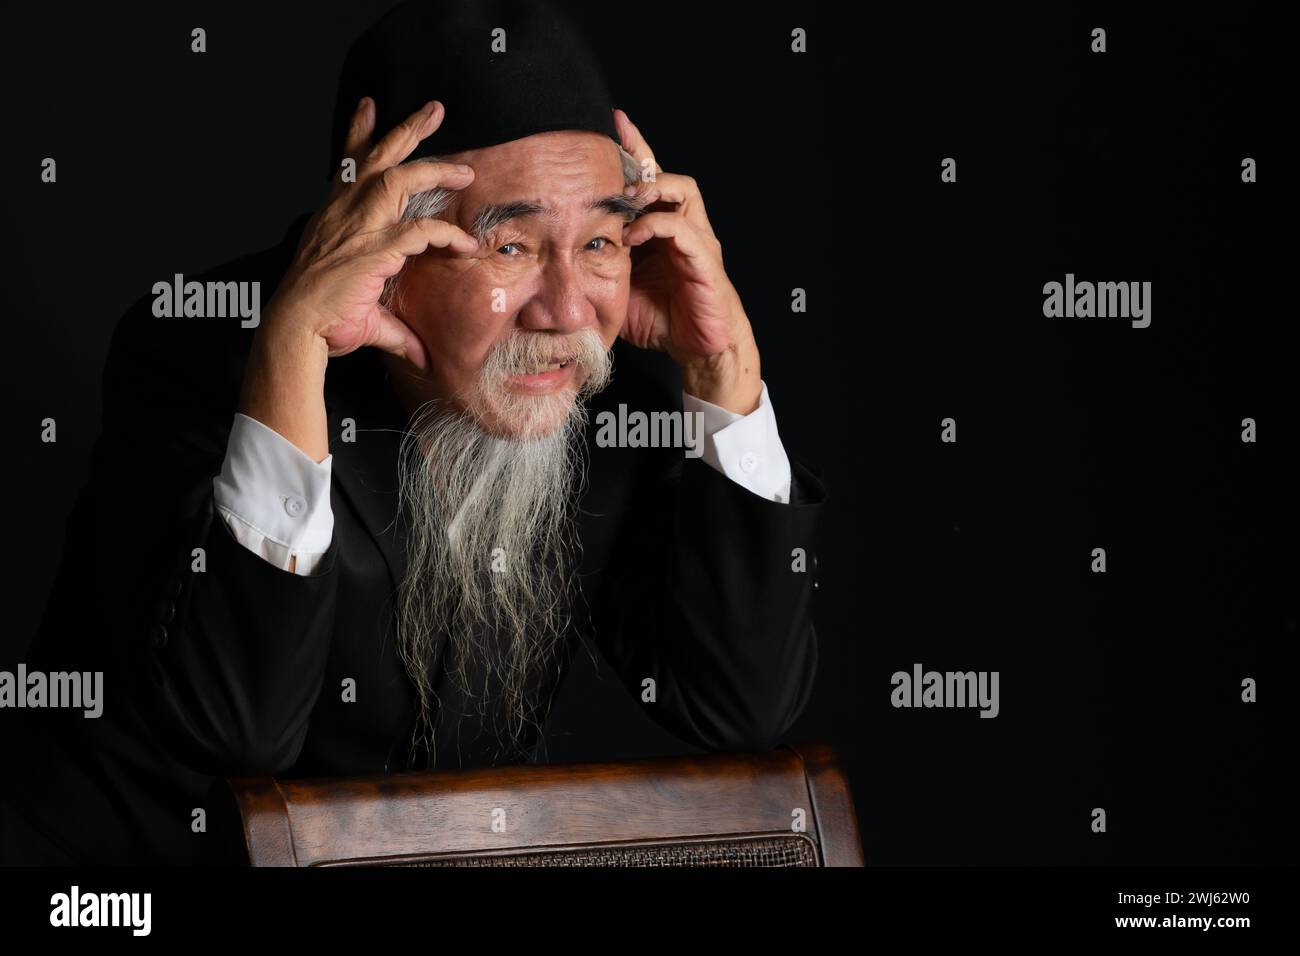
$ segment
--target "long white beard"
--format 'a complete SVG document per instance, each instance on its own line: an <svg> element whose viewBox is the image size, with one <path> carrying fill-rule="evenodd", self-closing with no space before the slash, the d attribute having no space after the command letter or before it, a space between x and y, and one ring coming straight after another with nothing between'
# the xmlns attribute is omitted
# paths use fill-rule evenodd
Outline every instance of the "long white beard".
<svg viewBox="0 0 1300 956"><path fill-rule="evenodd" d="M407 528L407 572L396 597L397 650L417 690L419 718L410 748L423 741L433 756L436 695L430 683L433 645L440 634L448 635L443 668L486 717L493 685L498 685L507 726L496 726L497 741L514 756L522 755L529 727L540 730L550 702L530 699L527 682L552 664L568 632L571 591L571 565L577 544L574 511L579 482L585 474L585 398L606 386L613 359L593 329L563 338L547 333L519 333L492 351L475 388L458 403L428 403L415 415L402 442L399 464L399 493ZM503 388L504 377L562 352L576 352L583 381L577 393L523 398ZM497 435L504 421L517 437ZM473 673L482 675L482 686L468 686Z"/></svg>

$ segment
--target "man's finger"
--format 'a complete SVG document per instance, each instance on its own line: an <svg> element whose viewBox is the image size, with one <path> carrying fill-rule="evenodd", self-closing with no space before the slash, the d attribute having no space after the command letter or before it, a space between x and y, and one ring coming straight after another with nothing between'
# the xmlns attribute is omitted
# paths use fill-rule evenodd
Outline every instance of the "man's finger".
<svg viewBox="0 0 1300 956"><path fill-rule="evenodd" d="M375 104L373 99L367 96L361 99L353 115L345 141L343 159L351 159L354 164L359 164L362 158L371 148L370 141L375 122ZM331 181L330 196L331 201L344 191L346 187L354 184L342 181L343 165L342 160Z"/></svg>
<svg viewBox="0 0 1300 956"><path fill-rule="evenodd" d="M679 174L660 173L654 183L641 183L636 187L628 187L644 198L648 204L659 202L673 203L678 206L677 212L684 216L703 232L710 236L714 235L712 228L705 211L702 195L693 177Z"/></svg>
<svg viewBox="0 0 1300 956"><path fill-rule="evenodd" d="M411 197L418 193L440 187L456 190L464 188L474 181L474 172L470 166L439 161L416 161L387 168L372 178L359 202L357 211L360 231L374 231L398 222L403 214Z"/></svg>
<svg viewBox="0 0 1300 956"><path fill-rule="evenodd" d="M439 101L433 100L389 131L367 155L358 172L358 180L367 178L376 172L401 163L416 147L422 140L434 132L440 125L445 113L443 106Z"/></svg>
<svg viewBox="0 0 1300 956"><path fill-rule="evenodd" d="M625 244L637 246L652 238L667 239L671 247L682 259L684 266L694 274L690 277L704 280L716 278L721 272L721 245L713 236L704 234L682 216L675 213L659 212L644 215L625 228L623 237Z"/></svg>
<svg viewBox="0 0 1300 956"><path fill-rule="evenodd" d="M429 363L427 351L421 339L409 326L389 310L377 305L378 317L375 336L370 345L405 359L421 371L427 370Z"/></svg>
<svg viewBox="0 0 1300 956"><path fill-rule="evenodd" d="M400 271L403 259L422 254L432 247L443 248L464 255L472 255L480 249L478 241L459 227L445 221L427 218L416 218L399 223L384 229L385 241L381 250L401 260L387 276Z"/></svg>
<svg viewBox="0 0 1300 956"><path fill-rule="evenodd" d="M623 148L636 159L642 170L643 179L646 166L645 160L649 159L649 165L654 169L656 177L663 171L655 159L653 152L638 129L621 109L613 109L616 129L619 134Z"/></svg>

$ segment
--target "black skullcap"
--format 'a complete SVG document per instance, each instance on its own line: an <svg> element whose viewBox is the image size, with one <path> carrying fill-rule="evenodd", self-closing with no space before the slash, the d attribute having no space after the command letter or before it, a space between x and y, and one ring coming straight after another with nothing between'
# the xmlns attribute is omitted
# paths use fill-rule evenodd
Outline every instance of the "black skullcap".
<svg viewBox="0 0 1300 956"><path fill-rule="evenodd" d="M334 112L331 175L337 175L352 115L363 95L374 98L376 109L375 141L430 100L439 99L446 109L442 125L418 145L408 159L485 147L548 131L585 130L602 133L619 143L607 83L593 52L573 26L548 0L409 0L392 9L352 46L344 63ZM505 52L493 52L494 29L505 30Z"/></svg>

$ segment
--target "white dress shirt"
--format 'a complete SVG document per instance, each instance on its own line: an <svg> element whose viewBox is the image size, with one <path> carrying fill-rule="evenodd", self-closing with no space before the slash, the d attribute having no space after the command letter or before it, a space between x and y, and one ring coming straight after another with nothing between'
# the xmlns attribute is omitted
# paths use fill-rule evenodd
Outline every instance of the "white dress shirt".
<svg viewBox="0 0 1300 956"><path fill-rule="evenodd" d="M332 454L317 463L279 433L250 417L236 412L221 472L214 480L214 503L238 542L277 567L301 575L312 575L333 540L333 515L330 502ZM683 392L683 411L701 414L701 426L692 445L704 462L756 495L781 504L789 502L791 475L789 461L779 437L767 387L763 384L758 409L747 415L737 414Z"/></svg>

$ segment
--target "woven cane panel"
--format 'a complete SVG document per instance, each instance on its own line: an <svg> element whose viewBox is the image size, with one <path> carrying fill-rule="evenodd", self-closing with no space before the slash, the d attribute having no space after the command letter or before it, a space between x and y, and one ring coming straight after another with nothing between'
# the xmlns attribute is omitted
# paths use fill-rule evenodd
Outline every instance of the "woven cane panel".
<svg viewBox="0 0 1300 956"><path fill-rule="evenodd" d="M415 867L769 867L814 867L818 865L811 841L798 837L762 839L705 841L682 844L620 847L594 847L590 849L537 852L505 855L473 855L417 861L382 862L377 865Z"/></svg>

